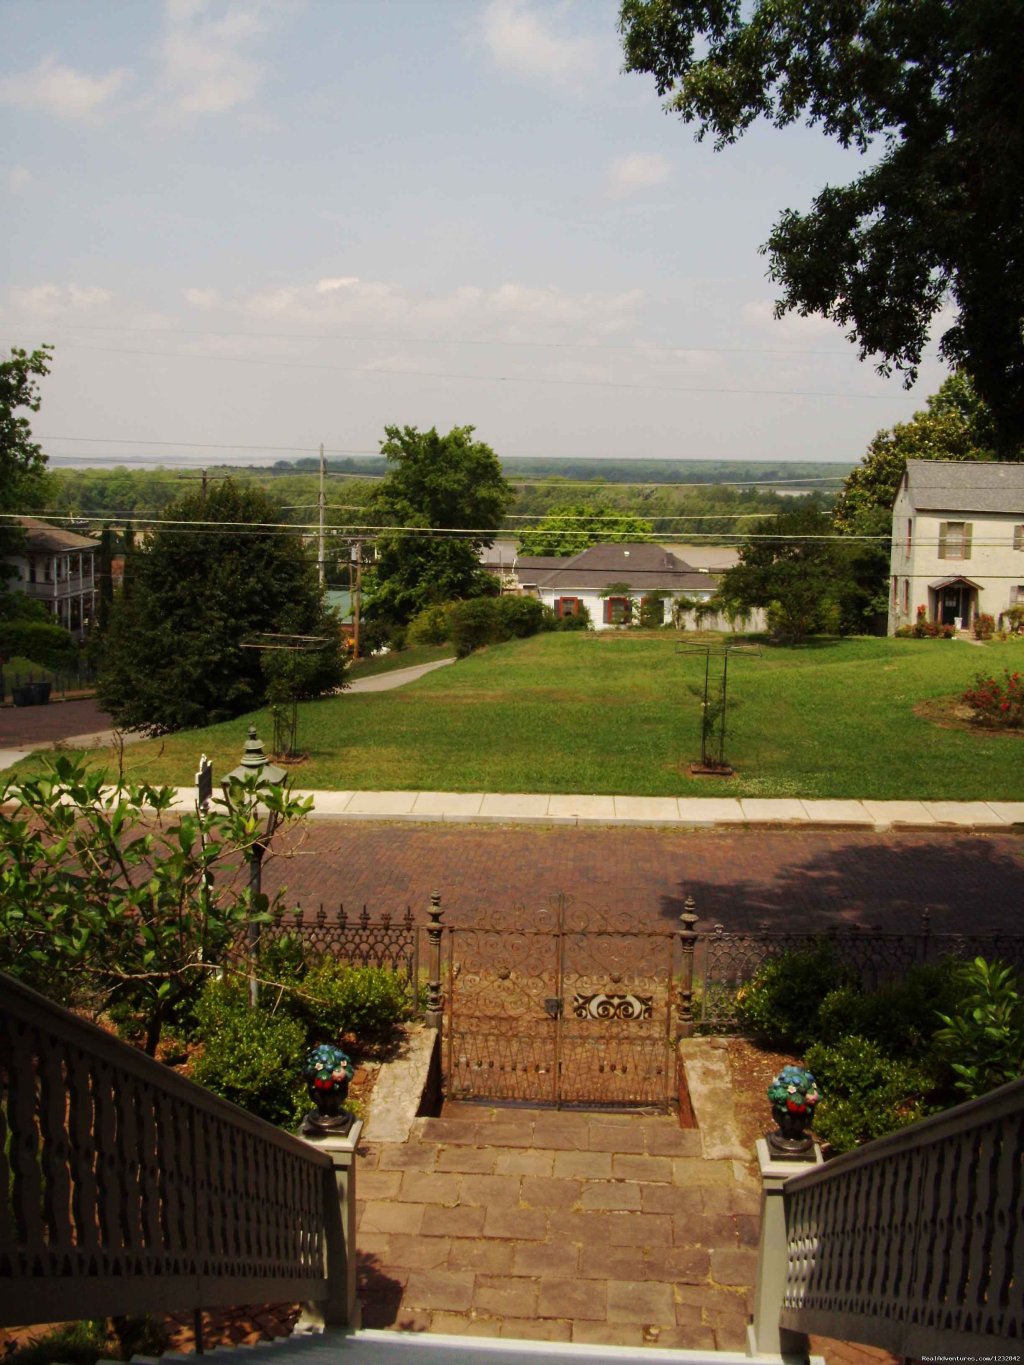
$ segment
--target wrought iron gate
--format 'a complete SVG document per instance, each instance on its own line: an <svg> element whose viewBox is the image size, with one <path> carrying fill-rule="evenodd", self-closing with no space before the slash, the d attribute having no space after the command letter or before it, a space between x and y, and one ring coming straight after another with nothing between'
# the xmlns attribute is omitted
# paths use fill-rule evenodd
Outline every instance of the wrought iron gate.
<svg viewBox="0 0 1024 1365"><path fill-rule="evenodd" d="M651 928L623 912L598 911L560 896L544 911L515 910L484 915L471 926L448 927L448 976L445 1013L445 1083L449 1098L515 1100L536 1104L669 1108L676 1095L673 1025L677 979L678 932Z"/></svg>

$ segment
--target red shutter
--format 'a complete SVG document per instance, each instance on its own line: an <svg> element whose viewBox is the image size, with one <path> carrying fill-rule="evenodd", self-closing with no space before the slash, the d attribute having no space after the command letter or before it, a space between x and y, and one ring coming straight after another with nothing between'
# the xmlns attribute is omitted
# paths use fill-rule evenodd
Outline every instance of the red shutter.
<svg viewBox="0 0 1024 1365"><path fill-rule="evenodd" d="M604 598L604 604L603 619L605 624L613 624L612 603L612 598Z"/></svg>

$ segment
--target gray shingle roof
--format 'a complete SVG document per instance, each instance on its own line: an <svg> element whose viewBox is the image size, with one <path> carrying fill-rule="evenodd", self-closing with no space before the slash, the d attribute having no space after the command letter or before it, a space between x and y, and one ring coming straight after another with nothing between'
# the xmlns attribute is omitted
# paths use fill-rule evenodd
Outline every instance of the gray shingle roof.
<svg viewBox="0 0 1024 1365"><path fill-rule="evenodd" d="M538 575L538 587L562 591L570 589L600 591L615 583L626 583L633 591L673 590L679 592L714 590L717 585L717 576L693 568L662 547L647 543L605 544L594 546L569 559L561 560L559 566L546 574Z"/></svg>
<svg viewBox="0 0 1024 1365"><path fill-rule="evenodd" d="M936 461L911 459L907 461L908 488L913 505L920 511L938 511L982 513L1024 514L1024 464L965 461Z"/></svg>
<svg viewBox="0 0 1024 1365"><path fill-rule="evenodd" d="M15 518L26 534L26 551L37 553L55 553L74 552L80 550L95 550L99 548L99 541L31 517L20 516Z"/></svg>

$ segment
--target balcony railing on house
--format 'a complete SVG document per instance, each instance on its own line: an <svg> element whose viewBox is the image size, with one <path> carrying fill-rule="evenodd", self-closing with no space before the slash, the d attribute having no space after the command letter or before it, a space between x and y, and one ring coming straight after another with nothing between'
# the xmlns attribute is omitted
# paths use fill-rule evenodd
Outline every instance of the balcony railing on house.
<svg viewBox="0 0 1024 1365"><path fill-rule="evenodd" d="M780 1320L782 1328L879 1346L901 1356L1018 1359L1024 1336L1024 1080L1018 1080L974 1101L927 1119L787 1181L784 1188L789 1268Z"/></svg>
<svg viewBox="0 0 1024 1365"><path fill-rule="evenodd" d="M339 1218L331 1157L207 1092L149 1057L64 1010L6 975L0 974L0 1324L8 1325L259 1302L326 1301L332 1297L328 1271Z"/></svg>

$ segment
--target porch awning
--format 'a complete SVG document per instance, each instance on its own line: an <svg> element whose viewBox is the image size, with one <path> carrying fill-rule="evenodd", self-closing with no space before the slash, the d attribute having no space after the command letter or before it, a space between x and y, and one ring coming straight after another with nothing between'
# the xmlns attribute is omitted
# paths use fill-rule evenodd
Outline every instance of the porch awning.
<svg viewBox="0 0 1024 1365"><path fill-rule="evenodd" d="M928 584L929 589L938 590L955 585L960 585L977 590L981 591L981 585L966 577L961 575L948 577L936 580Z"/></svg>

